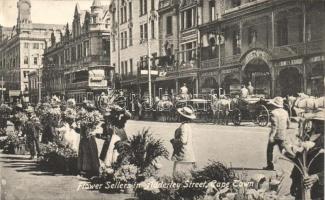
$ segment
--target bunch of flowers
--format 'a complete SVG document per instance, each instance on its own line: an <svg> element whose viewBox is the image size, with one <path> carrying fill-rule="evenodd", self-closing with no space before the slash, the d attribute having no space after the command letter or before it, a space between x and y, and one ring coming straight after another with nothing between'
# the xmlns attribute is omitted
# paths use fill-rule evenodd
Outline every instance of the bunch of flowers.
<svg viewBox="0 0 325 200"><path fill-rule="evenodd" d="M5 104L1 104L0 107L0 117L2 117L10 115L11 111L12 111L11 107Z"/></svg>
<svg viewBox="0 0 325 200"><path fill-rule="evenodd" d="M84 128L93 129L101 122L102 116L99 111L96 111L98 110L88 112L88 111L82 108L77 113L77 117L76 119L81 128Z"/></svg>
<svg viewBox="0 0 325 200"><path fill-rule="evenodd" d="M19 127L25 124L26 121L27 123L28 118L26 114L22 112L20 112L16 113L13 117L13 119L12 119L15 126L15 127Z"/></svg>
<svg viewBox="0 0 325 200"><path fill-rule="evenodd" d="M77 113L75 109L71 108L67 108L63 113L63 114L65 117L66 118L73 120L75 120L77 117Z"/></svg>
<svg viewBox="0 0 325 200"><path fill-rule="evenodd" d="M59 108L51 108L44 110L42 114L40 115L41 121L44 126L48 125L51 126L56 126L56 125L60 119L61 115L61 112Z"/></svg>
<svg viewBox="0 0 325 200"><path fill-rule="evenodd" d="M114 175L115 179L123 183L129 183L133 184L136 180L138 171L138 168L134 165L130 164L128 165L123 165L118 169L115 171Z"/></svg>

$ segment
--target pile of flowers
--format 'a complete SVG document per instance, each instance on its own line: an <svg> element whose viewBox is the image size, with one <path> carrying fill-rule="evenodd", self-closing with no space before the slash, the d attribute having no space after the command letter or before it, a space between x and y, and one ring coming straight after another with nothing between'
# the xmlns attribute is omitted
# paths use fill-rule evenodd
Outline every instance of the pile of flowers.
<svg viewBox="0 0 325 200"><path fill-rule="evenodd" d="M115 171L114 176L116 180L121 182L124 183L129 183L133 184L136 180L138 171L138 169L135 165L129 164L131 165L123 165L118 169Z"/></svg>
<svg viewBox="0 0 325 200"><path fill-rule="evenodd" d="M6 153L11 154L15 154L16 152L16 148L23 147L21 146L25 144L25 138L19 135L18 132L12 131L7 134L7 136L3 142L3 152Z"/></svg>
<svg viewBox="0 0 325 200"><path fill-rule="evenodd" d="M39 162L40 166L55 172L58 173L63 173L76 174L77 172L77 152L70 148L65 146L59 142L55 142L51 143L51 142L47 144L40 144L41 154L42 155L39 160Z"/></svg>
<svg viewBox="0 0 325 200"><path fill-rule="evenodd" d="M6 104L1 104L0 107L0 116L2 117L6 116L6 117L10 115L12 111L11 107Z"/></svg>

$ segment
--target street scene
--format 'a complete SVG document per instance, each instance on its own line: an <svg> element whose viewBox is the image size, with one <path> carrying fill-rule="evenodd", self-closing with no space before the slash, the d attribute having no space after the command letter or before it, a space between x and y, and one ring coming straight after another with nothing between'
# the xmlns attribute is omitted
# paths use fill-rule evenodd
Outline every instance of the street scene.
<svg viewBox="0 0 325 200"><path fill-rule="evenodd" d="M213 200L320 200L324 199L325 50L325 1L318 0L137 0L4 0L0 4L0 174L0 199L64 199Z"/></svg>

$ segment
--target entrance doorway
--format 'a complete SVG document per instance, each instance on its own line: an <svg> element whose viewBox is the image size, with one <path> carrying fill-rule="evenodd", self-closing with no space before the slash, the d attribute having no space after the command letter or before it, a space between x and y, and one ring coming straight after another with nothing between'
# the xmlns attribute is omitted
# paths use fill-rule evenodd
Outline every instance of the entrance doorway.
<svg viewBox="0 0 325 200"><path fill-rule="evenodd" d="M279 76L279 81L281 92L281 96L288 96L286 95L293 96L297 96L297 93L302 92L302 75L300 74L298 69L294 67L288 67L290 68L286 68L280 71Z"/></svg>
<svg viewBox="0 0 325 200"><path fill-rule="evenodd" d="M254 94L262 94L266 96L267 98L271 96L271 75L268 64L263 60L259 58L256 58L252 60L245 66L243 76L243 84L247 85L249 81L250 83L251 81L253 88L254 86Z"/></svg>

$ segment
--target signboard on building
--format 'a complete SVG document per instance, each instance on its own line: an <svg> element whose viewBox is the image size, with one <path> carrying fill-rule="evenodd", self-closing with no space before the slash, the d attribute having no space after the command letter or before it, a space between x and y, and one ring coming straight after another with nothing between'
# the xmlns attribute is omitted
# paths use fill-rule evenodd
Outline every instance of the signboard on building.
<svg viewBox="0 0 325 200"><path fill-rule="evenodd" d="M316 62L325 61L325 56L323 55L319 56L311 57L309 60L309 62Z"/></svg>
<svg viewBox="0 0 325 200"><path fill-rule="evenodd" d="M205 72L201 73L201 77L211 77L218 76L218 71L211 71L209 72Z"/></svg>
<svg viewBox="0 0 325 200"><path fill-rule="evenodd" d="M148 75L148 73L149 75L148 70L141 70L140 73L142 75ZM159 76L157 75L159 74L157 70L151 70L151 75Z"/></svg>
<svg viewBox="0 0 325 200"><path fill-rule="evenodd" d="M282 66L295 65L299 65L303 63L303 59L301 58L299 59L294 59L282 61L275 63L276 66Z"/></svg>
<svg viewBox="0 0 325 200"><path fill-rule="evenodd" d="M103 87L107 86L107 80L105 80L105 70L103 69L91 69L93 70L89 70L89 86L92 87Z"/></svg>
<svg viewBox="0 0 325 200"><path fill-rule="evenodd" d="M242 60L243 66L245 66L251 61L255 59L260 59L266 62L267 63L269 63L270 57L270 55L264 51L260 50L252 50L251 52L247 53L245 57Z"/></svg>
<svg viewBox="0 0 325 200"><path fill-rule="evenodd" d="M20 90L9 90L9 96L11 97L16 96L20 96L21 92Z"/></svg>

